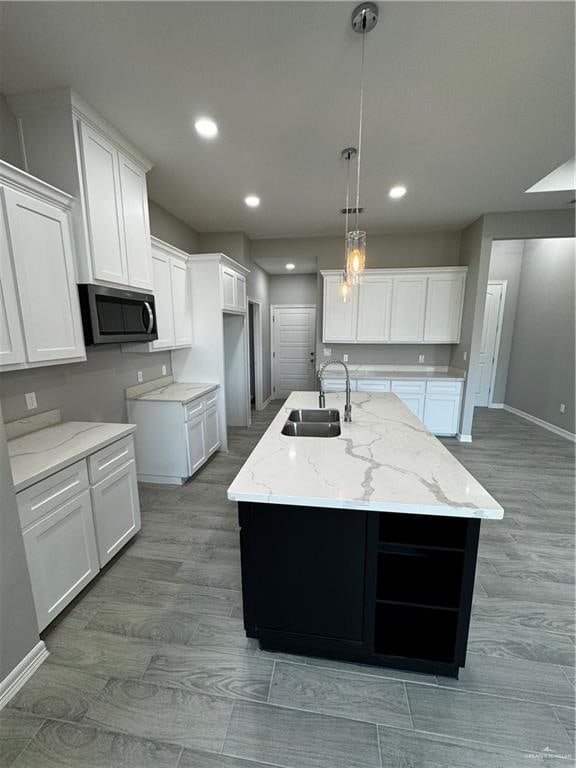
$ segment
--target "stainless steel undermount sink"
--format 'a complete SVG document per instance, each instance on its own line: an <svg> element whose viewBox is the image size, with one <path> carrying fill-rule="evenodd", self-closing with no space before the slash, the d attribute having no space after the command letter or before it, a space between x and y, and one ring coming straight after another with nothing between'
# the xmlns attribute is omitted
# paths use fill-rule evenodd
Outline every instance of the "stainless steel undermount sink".
<svg viewBox="0 0 576 768"><path fill-rule="evenodd" d="M298 437L317 437L326 438L335 437L341 434L340 424L332 422L305 422L303 421L297 422L290 420L285 423L282 432L283 435Z"/></svg>
<svg viewBox="0 0 576 768"><path fill-rule="evenodd" d="M297 409L290 412L288 419L290 422L305 423L332 423L340 421L340 415L338 410L334 409Z"/></svg>

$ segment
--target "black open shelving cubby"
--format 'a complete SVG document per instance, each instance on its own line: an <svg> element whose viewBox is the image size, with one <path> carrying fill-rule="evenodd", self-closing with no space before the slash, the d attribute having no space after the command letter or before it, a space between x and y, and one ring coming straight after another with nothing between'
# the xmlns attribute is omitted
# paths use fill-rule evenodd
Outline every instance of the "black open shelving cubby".
<svg viewBox="0 0 576 768"><path fill-rule="evenodd" d="M394 545L408 545L412 547L420 547L465 550L467 527L468 519L412 514L380 513L379 520L379 542Z"/></svg>
<svg viewBox="0 0 576 768"><path fill-rule="evenodd" d="M458 612L379 602L376 607L374 651L385 656L409 658L419 660L452 664L454 660L458 622Z"/></svg>
<svg viewBox="0 0 576 768"><path fill-rule="evenodd" d="M452 609L456 610L459 605L464 554L458 551L443 551L422 549L408 552L379 552L378 557L377 588L377 600L407 603Z"/></svg>

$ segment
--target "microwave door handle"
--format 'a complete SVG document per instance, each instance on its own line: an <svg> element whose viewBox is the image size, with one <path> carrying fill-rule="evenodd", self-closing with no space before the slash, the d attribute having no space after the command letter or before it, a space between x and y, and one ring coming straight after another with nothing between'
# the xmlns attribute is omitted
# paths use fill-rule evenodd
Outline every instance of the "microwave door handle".
<svg viewBox="0 0 576 768"><path fill-rule="evenodd" d="M154 325L154 315L151 306L149 302L145 301L143 304L147 311L148 315L148 326L146 331L149 335L151 333Z"/></svg>

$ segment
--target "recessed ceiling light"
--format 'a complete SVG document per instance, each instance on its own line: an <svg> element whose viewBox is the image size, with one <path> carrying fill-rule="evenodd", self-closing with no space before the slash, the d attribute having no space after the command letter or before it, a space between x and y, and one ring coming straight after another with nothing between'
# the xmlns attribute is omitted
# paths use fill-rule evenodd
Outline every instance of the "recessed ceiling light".
<svg viewBox="0 0 576 768"><path fill-rule="evenodd" d="M402 198L406 194L407 190L405 186L398 185L400 186L395 186L390 189L389 193L389 197L395 199Z"/></svg>
<svg viewBox="0 0 576 768"><path fill-rule="evenodd" d="M195 123L195 128L198 134L204 138L210 139L215 138L218 134L218 126L212 119L208 118L199 118Z"/></svg>
<svg viewBox="0 0 576 768"><path fill-rule="evenodd" d="M260 199L258 196L254 195L250 195L245 198L245 204L250 207L254 208L259 206L260 204Z"/></svg>
<svg viewBox="0 0 576 768"><path fill-rule="evenodd" d="M291 271L295 269L295 264L293 263L287 263L285 266L286 269L290 271Z"/></svg>

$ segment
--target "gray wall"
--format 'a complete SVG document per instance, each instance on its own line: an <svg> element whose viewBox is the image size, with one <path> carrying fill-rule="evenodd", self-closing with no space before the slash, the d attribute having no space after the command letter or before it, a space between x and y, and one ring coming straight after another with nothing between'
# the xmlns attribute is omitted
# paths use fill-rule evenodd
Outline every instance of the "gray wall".
<svg viewBox="0 0 576 768"><path fill-rule="evenodd" d="M270 287L270 304L316 304L317 298L317 274L294 274L292 275L271 275L269 279Z"/></svg>
<svg viewBox="0 0 576 768"><path fill-rule="evenodd" d="M32 649L39 641L38 631L20 524L17 509L2 417L2 411L0 406L0 681L2 681Z"/></svg>
<svg viewBox="0 0 576 768"><path fill-rule="evenodd" d="M151 234L162 240L187 253L195 253L199 251L198 242L199 237L197 232L184 223L153 201L149 199L149 213Z"/></svg>
<svg viewBox="0 0 576 768"><path fill-rule="evenodd" d="M18 136L17 121L5 97L0 93L0 159L18 167L22 167L22 160Z"/></svg>
<svg viewBox="0 0 576 768"><path fill-rule="evenodd" d="M494 403L504 403L516 311L524 245L524 240L510 240L508 241L493 241L489 272L489 281L506 281L505 299L496 372L492 397Z"/></svg>
<svg viewBox="0 0 576 768"><path fill-rule="evenodd" d="M137 371L141 369L145 382L162 376L161 366L166 364L167 374L171 373L170 353L164 352L135 354L122 352L120 345L105 345L87 349L87 362L43 367L0 374L0 398L6 422L26 415L59 407L65 420L86 420L116 422L126 422L126 410L124 398L124 389L137 383ZM24 393L36 391L38 408L32 412L26 409Z"/></svg>
<svg viewBox="0 0 576 768"><path fill-rule="evenodd" d="M505 400L506 404L571 432L576 432L574 403L575 399L575 260L574 239L565 238L527 241L524 249ZM566 412L561 414L559 408L560 403L566 404Z"/></svg>

